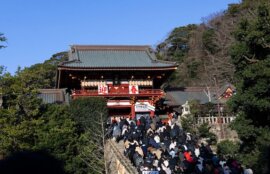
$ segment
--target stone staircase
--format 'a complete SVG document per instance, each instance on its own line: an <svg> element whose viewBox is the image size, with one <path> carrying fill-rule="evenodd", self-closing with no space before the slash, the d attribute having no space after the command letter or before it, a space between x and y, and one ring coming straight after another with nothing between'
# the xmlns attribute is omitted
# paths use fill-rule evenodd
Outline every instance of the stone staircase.
<svg viewBox="0 0 270 174"><path fill-rule="evenodd" d="M109 139L111 140L107 140L106 147L106 161L108 168L108 173L111 174L138 174L138 172L135 167L131 164L130 160L124 156L124 145L123 141L121 141L118 143L117 143L113 140Z"/></svg>

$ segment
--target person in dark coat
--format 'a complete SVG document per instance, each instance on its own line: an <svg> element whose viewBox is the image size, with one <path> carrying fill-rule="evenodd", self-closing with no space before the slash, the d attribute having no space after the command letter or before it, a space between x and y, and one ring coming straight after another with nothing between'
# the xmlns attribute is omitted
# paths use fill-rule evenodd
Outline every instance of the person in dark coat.
<svg viewBox="0 0 270 174"><path fill-rule="evenodd" d="M172 171L175 171L176 169L176 168L178 161L178 157L176 156L173 158L169 158L169 166Z"/></svg>
<svg viewBox="0 0 270 174"><path fill-rule="evenodd" d="M155 141L153 137L150 137L149 141L149 145L153 146L155 148L159 148L160 147L158 143Z"/></svg>
<svg viewBox="0 0 270 174"><path fill-rule="evenodd" d="M135 129L136 125L134 121L131 121L130 124L130 130L132 133Z"/></svg>
<svg viewBox="0 0 270 174"><path fill-rule="evenodd" d="M180 134L180 127L176 124L175 123L172 127L171 132L170 131L171 138L175 139L178 138L179 132Z"/></svg>
<svg viewBox="0 0 270 174"><path fill-rule="evenodd" d="M133 162L136 168L139 168L141 164L142 165L144 162L144 161L141 155L137 152L136 151L133 155Z"/></svg>
<svg viewBox="0 0 270 174"><path fill-rule="evenodd" d="M145 158L146 155L147 157L147 150L148 146L147 145L143 143L141 147Z"/></svg>
<svg viewBox="0 0 270 174"><path fill-rule="evenodd" d="M170 138L170 134L171 128L169 125L167 125L165 130L163 132L163 136L166 137Z"/></svg>
<svg viewBox="0 0 270 174"><path fill-rule="evenodd" d="M143 115L141 118L140 116L140 121L143 126L147 125L146 124L146 119Z"/></svg>
<svg viewBox="0 0 270 174"><path fill-rule="evenodd" d="M129 148L128 147L127 152L128 157L132 162L133 160L133 156L135 152L136 144L134 140L135 139L130 139Z"/></svg>
<svg viewBox="0 0 270 174"><path fill-rule="evenodd" d="M113 138L114 136L115 140L119 140L118 139L121 135L121 130L119 125L117 124L116 124L113 129Z"/></svg>
<svg viewBox="0 0 270 174"><path fill-rule="evenodd" d="M165 136L163 142L166 148L169 149L170 144L171 142L170 137L169 139L166 135L166 138Z"/></svg>
<svg viewBox="0 0 270 174"><path fill-rule="evenodd" d="M206 159L208 157L208 153L207 149L204 144L205 143L201 143L201 145L199 149L200 151L200 156L204 159Z"/></svg>

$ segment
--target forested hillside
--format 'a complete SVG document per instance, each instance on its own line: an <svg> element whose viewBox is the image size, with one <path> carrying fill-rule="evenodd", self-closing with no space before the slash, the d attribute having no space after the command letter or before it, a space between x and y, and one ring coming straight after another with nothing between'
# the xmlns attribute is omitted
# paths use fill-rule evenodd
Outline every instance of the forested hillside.
<svg viewBox="0 0 270 174"><path fill-rule="evenodd" d="M248 20L253 20L257 6L263 1L268 2L265 0L259 1L245 0L240 4L230 4L227 10L215 13L203 18L202 23L198 25L192 24L175 28L171 32L167 38L156 46L156 53L159 59L179 62L179 67L168 83L171 87L192 86L214 86L215 80L219 86L221 86L225 83L234 83L235 81L234 75L235 67L231 60L230 51L230 47L235 40L233 32L244 17Z"/></svg>

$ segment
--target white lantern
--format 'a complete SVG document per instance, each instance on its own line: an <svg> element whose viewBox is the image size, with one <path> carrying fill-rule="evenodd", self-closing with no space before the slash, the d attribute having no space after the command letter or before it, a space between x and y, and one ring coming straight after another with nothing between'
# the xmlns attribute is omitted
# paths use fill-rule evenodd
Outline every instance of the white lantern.
<svg viewBox="0 0 270 174"><path fill-rule="evenodd" d="M147 84L147 82L145 81L143 81L143 85L146 86Z"/></svg>

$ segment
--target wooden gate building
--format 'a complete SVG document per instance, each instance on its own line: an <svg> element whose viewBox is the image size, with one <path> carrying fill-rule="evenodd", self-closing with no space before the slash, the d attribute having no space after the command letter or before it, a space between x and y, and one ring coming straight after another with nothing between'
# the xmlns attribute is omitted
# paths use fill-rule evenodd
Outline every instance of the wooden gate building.
<svg viewBox="0 0 270 174"><path fill-rule="evenodd" d="M161 86L167 79L177 68L178 65L174 62L161 61L156 59L155 55L149 46L113 46L77 45L72 45L69 54L69 60L60 64L59 64L57 72L57 88L65 88L70 89L73 100L79 97L106 97L110 116L125 116L130 115L133 117L147 114L153 116L157 102L165 95L163 90L160 89Z"/></svg>

